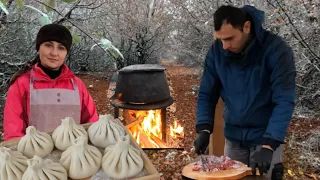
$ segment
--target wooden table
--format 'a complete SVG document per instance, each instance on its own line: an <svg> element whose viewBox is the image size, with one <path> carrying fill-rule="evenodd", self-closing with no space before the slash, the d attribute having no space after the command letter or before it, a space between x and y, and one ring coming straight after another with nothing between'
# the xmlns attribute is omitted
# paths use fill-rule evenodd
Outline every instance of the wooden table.
<svg viewBox="0 0 320 180"><path fill-rule="evenodd" d="M239 179L242 180L266 180L269 179L263 176L262 177L260 176L248 176L244 178Z"/></svg>

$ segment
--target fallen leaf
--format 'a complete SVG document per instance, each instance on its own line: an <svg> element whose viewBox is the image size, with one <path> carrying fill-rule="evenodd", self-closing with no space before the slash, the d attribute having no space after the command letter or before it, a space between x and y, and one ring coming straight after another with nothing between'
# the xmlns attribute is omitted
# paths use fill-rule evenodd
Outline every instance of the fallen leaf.
<svg viewBox="0 0 320 180"><path fill-rule="evenodd" d="M295 176L295 173L289 169L288 172L289 175L291 176Z"/></svg>
<svg viewBox="0 0 320 180"><path fill-rule="evenodd" d="M315 180L319 180L319 179L316 174L312 173L313 174L308 174L306 173L305 175L310 178L313 178Z"/></svg>
<svg viewBox="0 0 320 180"><path fill-rule="evenodd" d="M173 163L172 162L166 161L162 163L169 165Z"/></svg>
<svg viewBox="0 0 320 180"><path fill-rule="evenodd" d="M301 170L299 170L299 174L302 175L304 175L304 172Z"/></svg>
<svg viewBox="0 0 320 180"><path fill-rule="evenodd" d="M187 154L189 152L187 151L183 151L182 154Z"/></svg>
<svg viewBox="0 0 320 180"><path fill-rule="evenodd" d="M174 175L174 177L178 178L181 177L181 173L179 173L175 172Z"/></svg>
<svg viewBox="0 0 320 180"><path fill-rule="evenodd" d="M157 156L157 154L155 153L154 154L153 152L152 157L154 160Z"/></svg>
<svg viewBox="0 0 320 180"><path fill-rule="evenodd" d="M174 158L177 153L178 152L169 152L165 158L168 159L174 159Z"/></svg>

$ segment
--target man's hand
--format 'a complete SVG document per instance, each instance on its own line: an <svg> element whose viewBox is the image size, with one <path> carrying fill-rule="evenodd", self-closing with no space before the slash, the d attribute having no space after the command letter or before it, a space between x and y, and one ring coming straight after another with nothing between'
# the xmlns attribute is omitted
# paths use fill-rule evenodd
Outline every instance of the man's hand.
<svg viewBox="0 0 320 180"><path fill-rule="evenodd" d="M194 142L195 150L196 153L200 155L200 154L204 154L205 151L209 143L210 137L210 133L206 131L201 131L203 132L200 132Z"/></svg>
<svg viewBox="0 0 320 180"><path fill-rule="evenodd" d="M272 150L273 152L273 150L270 145L263 145L262 148L266 148Z"/></svg>
<svg viewBox="0 0 320 180"><path fill-rule="evenodd" d="M250 166L252 169L252 174L255 175L256 175L256 168L258 168L261 176L269 170L271 164L273 153L273 151L272 150L268 148L262 147L260 150L260 151L255 152L250 159Z"/></svg>

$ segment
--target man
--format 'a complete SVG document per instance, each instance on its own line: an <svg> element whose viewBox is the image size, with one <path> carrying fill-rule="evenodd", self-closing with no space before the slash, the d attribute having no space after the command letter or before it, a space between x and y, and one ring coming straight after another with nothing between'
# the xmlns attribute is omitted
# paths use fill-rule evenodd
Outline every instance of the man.
<svg viewBox="0 0 320 180"><path fill-rule="evenodd" d="M264 12L253 7L247 5L240 8L229 6L222 6L215 12L214 17L215 34L216 39L207 53L203 75L198 97L196 123L196 129L198 136L194 143L196 153L201 154L204 152L209 143L209 137L213 130L214 122L215 107L220 96L225 103L224 116L225 125L224 128L224 134L226 139L225 150L225 155L232 159L240 161L253 168L253 174L256 174L256 168L258 168L260 174L272 179L282 179L283 173L282 157L284 140L286 135L287 128L290 122L293 112L295 104L295 67L292 49L278 36L262 28L262 22L264 18Z"/></svg>

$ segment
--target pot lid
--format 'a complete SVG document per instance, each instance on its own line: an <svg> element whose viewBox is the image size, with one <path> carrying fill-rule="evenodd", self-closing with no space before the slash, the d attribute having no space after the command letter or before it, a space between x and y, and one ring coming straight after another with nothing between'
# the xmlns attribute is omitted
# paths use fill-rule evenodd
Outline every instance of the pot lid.
<svg viewBox="0 0 320 180"><path fill-rule="evenodd" d="M142 72L161 72L165 70L166 70L162 65L158 64L137 64L133 65L127 66L119 70L119 73L125 73Z"/></svg>

